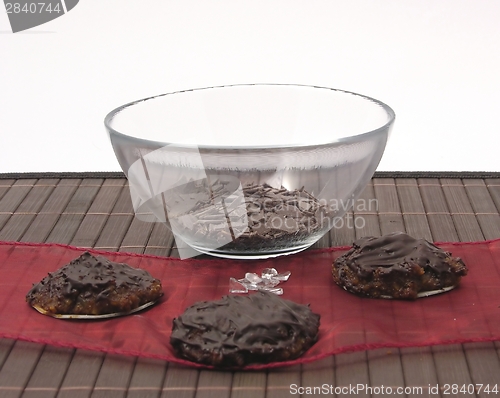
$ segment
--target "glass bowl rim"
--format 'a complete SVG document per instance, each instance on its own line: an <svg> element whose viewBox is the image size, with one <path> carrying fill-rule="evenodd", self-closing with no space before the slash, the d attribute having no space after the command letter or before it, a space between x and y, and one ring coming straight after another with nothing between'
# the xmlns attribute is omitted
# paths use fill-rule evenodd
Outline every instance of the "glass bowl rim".
<svg viewBox="0 0 500 398"><path fill-rule="evenodd" d="M383 125L375 129L361 133L344 137L337 138L323 144L294 144L238 146L233 145L229 146L217 145L196 145L197 149L216 150L254 150L277 149L300 149L324 147L334 144L346 144L358 142L365 139L369 136L374 135L382 131L388 131L395 120L395 112L390 106L381 101L369 96L346 90L314 85L286 83L240 83L238 84L232 84L212 86L180 90L164 93L147 97L124 104L114 109L107 114L104 119L105 126L109 133L112 132L119 135L139 140L157 144L169 144L181 148L190 148L194 146L172 142L160 142L123 133L114 129L111 125L113 118L125 109L141 103L170 95L206 90L224 88L237 87L270 86L285 87L296 87L329 90L357 96L381 106L388 116L388 121Z"/></svg>

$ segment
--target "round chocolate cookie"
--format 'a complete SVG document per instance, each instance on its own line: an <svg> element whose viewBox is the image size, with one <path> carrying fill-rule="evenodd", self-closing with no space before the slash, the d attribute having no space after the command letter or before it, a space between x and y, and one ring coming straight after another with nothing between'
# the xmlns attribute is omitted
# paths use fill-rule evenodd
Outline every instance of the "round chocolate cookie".
<svg viewBox="0 0 500 398"><path fill-rule="evenodd" d="M178 356L199 363L222 367L241 367L253 363L266 363L291 360L300 356L317 341L320 316L312 312L308 306L285 300L271 293L261 291L247 296L226 296L218 301L199 302L188 308L184 313L174 320L170 342Z"/></svg>
<svg viewBox="0 0 500 398"><path fill-rule="evenodd" d="M163 295L161 283L158 279L153 278L147 271L130 267L126 264L112 262L101 256L96 257L86 251L80 256L34 285L26 297L27 302L40 312L49 315L88 315L121 314L130 312L148 303L155 302Z"/></svg>
<svg viewBox="0 0 500 398"><path fill-rule="evenodd" d="M452 257L450 253L444 251L433 244L423 239L416 239L404 233L394 233L380 237L365 237L356 241L351 249L334 261L332 269L333 278L335 282L349 292L375 298L414 299L428 295L447 291L458 285L462 276L466 276L468 269L460 258Z"/></svg>

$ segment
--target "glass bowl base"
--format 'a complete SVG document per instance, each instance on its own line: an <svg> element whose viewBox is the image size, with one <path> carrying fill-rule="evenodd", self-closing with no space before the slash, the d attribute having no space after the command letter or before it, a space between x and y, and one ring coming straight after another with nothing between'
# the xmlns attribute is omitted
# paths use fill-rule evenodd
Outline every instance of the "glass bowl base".
<svg viewBox="0 0 500 398"><path fill-rule="evenodd" d="M195 246L191 247L200 253L209 255L215 257L233 259L241 259L246 260L275 258L276 257L294 254L305 250L310 247L314 243L307 243L307 244L299 246L292 247L280 250L270 251L272 250L266 251L250 252L240 252L222 251L210 249L210 250Z"/></svg>

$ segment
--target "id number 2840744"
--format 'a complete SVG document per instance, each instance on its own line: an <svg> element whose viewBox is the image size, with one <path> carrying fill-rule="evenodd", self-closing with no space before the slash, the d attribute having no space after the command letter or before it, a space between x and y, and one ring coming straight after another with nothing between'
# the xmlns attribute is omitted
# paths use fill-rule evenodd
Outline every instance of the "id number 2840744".
<svg viewBox="0 0 500 398"><path fill-rule="evenodd" d="M481 393L486 394L498 394L499 390L497 383L493 385L487 384L461 384L463 385L455 384L444 384L442 387L442 395L471 394L477 394Z"/></svg>
<svg viewBox="0 0 500 398"><path fill-rule="evenodd" d="M59 2L55 4L42 2L27 2L19 3L5 3L6 11L7 14L19 14L23 13L28 14L32 14L39 13L37 14L46 13L56 13L58 14L64 12Z"/></svg>

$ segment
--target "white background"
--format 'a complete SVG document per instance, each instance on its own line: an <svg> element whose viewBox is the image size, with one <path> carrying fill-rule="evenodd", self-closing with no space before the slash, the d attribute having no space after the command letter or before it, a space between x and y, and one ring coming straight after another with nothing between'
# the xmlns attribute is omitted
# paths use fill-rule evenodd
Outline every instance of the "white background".
<svg viewBox="0 0 500 398"><path fill-rule="evenodd" d="M395 110L397 117L390 141L378 171L500 171L500 0L379 0L375 1L265 0L182 0L80 0L79 4L66 15L24 32L12 34L4 6L0 2L0 172L65 171L118 171L119 167L103 126L103 118L113 108L136 99L177 90L238 83L294 83L332 87L365 94L385 102Z"/></svg>

